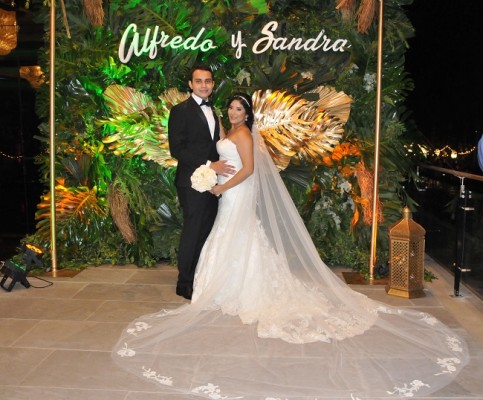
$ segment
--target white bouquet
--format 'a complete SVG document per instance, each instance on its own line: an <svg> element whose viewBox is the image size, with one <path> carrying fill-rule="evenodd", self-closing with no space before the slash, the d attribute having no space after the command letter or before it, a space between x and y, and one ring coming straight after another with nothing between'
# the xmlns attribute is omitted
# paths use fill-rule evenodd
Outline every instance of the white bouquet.
<svg viewBox="0 0 483 400"><path fill-rule="evenodd" d="M217 184L217 175L215 171L206 165L202 165L197 168L194 172L191 177L192 188L202 193L203 192L208 191Z"/></svg>

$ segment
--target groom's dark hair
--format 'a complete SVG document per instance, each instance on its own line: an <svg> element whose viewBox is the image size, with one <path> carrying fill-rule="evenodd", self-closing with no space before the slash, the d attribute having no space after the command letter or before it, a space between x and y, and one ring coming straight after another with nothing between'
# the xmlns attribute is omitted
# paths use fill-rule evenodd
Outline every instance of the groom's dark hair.
<svg viewBox="0 0 483 400"><path fill-rule="evenodd" d="M191 68L190 72L189 79L191 82L193 79L193 75L195 70L202 70L210 72L212 79L213 77L213 72L210 66L205 64L196 64Z"/></svg>

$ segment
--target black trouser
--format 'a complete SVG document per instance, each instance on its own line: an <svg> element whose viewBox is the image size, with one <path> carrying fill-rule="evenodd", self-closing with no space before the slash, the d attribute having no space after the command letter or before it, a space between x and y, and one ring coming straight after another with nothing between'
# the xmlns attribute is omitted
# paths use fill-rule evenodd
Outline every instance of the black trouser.
<svg viewBox="0 0 483 400"><path fill-rule="evenodd" d="M188 287L192 288L196 266L203 246L212 228L217 213L218 205L218 200L215 196L208 192L200 193L189 187L178 187L177 192L183 215L183 225L178 252L178 267L179 273L177 287Z"/></svg>

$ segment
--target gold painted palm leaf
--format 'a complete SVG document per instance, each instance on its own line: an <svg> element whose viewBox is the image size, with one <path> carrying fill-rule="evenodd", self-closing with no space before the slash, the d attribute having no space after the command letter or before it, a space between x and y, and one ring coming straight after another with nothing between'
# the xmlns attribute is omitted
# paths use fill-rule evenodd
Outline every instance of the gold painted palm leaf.
<svg viewBox="0 0 483 400"><path fill-rule="evenodd" d="M296 156L313 164L319 164L324 156L338 144L344 131L344 125L349 117L351 98L342 92L338 92L332 88L322 86L311 92L318 95L318 100L312 101L284 92L258 91L253 94L254 109L260 132L277 167L282 170L288 166L292 157ZM148 97L132 88L113 84L106 89L104 96L113 116L103 122L117 132L102 140L116 155L133 156L137 155L166 167L175 166L178 162L171 157L169 150L167 124L170 110L175 105L185 100L190 95L172 88L159 96L160 103L156 105Z"/></svg>
<svg viewBox="0 0 483 400"><path fill-rule="evenodd" d="M321 86L309 93L317 93L320 99L314 102L314 103L317 108L324 111L333 117L338 119L345 124L349 118L350 112L350 106L352 102L351 98L343 92L337 92L334 88L326 86Z"/></svg>
<svg viewBox="0 0 483 400"><path fill-rule="evenodd" d="M174 106L186 100L190 95L188 92L181 92L175 88L171 88L158 97L161 101L163 105L163 110L166 110L169 115L169 110Z"/></svg>
<svg viewBox="0 0 483 400"><path fill-rule="evenodd" d="M339 143L344 131L344 125L349 117L351 98L342 92L338 92L333 88L321 86L312 92L317 94L319 99L315 101L310 101L298 96L278 91L257 91L252 96L255 114L260 132L264 138L268 149L275 163L280 170L286 169L292 156L296 156L313 164L320 164L323 157Z"/></svg>
<svg viewBox="0 0 483 400"><path fill-rule="evenodd" d="M111 85L106 88L103 94L106 103L113 114L121 114L126 115L144 111L147 109L154 111L155 107L153 103L149 97L131 87L127 87L120 85Z"/></svg>
<svg viewBox="0 0 483 400"><path fill-rule="evenodd" d="M167 119L169 115L169 110L172 106L185 99L186 95L180 93L175 89L171 89L159 98L163 101L159 107L148 97L132 88L119 85L111 85L104 91L104 98L113 116L101 121L112 128L116 133L104 138L103 142L117 155L123 155L128 157L139 156L146 160L150 160L166 167L176 166L177 162L171 156L169 151L167 127Z"/></svg>
<svg viewBox="0 0 483 400"><path fill-rule="evenodd" d="M55 207L56 219L59 226L64 224L69 227L69 221L77 221L77 224L72 224L72 226L86 226L94 224L106 215L105 205L103 204L103 200L99 198L96 188L89 188L84 186L76 187L67 187L63 186L64 180L60 180L60 183L55 186ZM42 196L41 201L37 206L37 210L35 218L38 222L36 226L38 233L42 234L47 237L50 230L50 192Z"/></svg>

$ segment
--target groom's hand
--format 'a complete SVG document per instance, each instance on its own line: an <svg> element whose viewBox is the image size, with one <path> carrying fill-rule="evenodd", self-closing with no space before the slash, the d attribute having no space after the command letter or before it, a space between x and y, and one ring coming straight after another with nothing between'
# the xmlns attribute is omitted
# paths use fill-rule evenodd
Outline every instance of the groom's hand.
<svg viewBox="0 0 483 400"><path fill-rule="evenodd" d="M233 175L236 171L234 167L232 165L228 164L226 160L218 160L220 161L211 162L210 166L218 175L227 176Z"/></svg>

